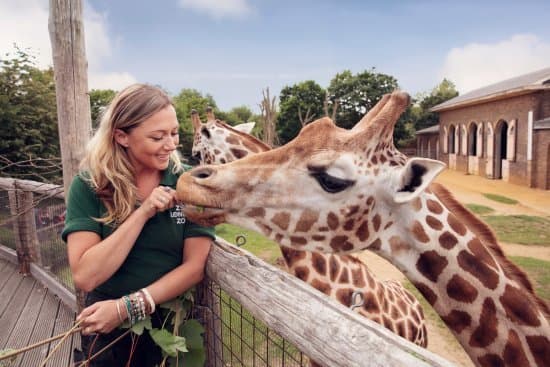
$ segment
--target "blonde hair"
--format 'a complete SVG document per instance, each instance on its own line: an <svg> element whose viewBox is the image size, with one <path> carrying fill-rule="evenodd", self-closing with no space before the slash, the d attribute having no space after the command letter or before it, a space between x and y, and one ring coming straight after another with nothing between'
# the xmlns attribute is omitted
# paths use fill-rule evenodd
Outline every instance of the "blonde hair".
<svg viewBox="0 0 550 367"><path fill-rule="evenodd" d="M115 141L115 130L119 129L128 132L156 113L173 104L170 98L164 91L157 87L145 84L133 84L119 92L104 111L98 128L86 147L85 155L80 165L80 170L89 172L89 177L83 176L90 184L107 209L107 213L102 218L96 218L99 222L106 223L120 224L133 212L138 200L133 166L130 161L126 149ZM174 172L181 170L181 162L176 150L170 154L170 161Z"/></svg>

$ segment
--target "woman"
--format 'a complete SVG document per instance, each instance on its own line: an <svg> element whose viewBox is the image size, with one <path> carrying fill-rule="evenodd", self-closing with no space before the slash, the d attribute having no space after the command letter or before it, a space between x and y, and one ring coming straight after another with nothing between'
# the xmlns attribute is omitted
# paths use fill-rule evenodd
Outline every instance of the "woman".
<svg viewBox="0 0 550 367"><path fill-rule="evenodd" d="M116 329L125 319L135 323L150 314L154 326L160 327L161 319L155 306L178 296L201 280L214 231L185 220L175 201L175 186L182 167L176 151L179 142L176 112L169 97L159 88L148 85L138 84L128 87L117 94L105 112L96 133L90 142L81 165L81 173L75 177L69 192L65 225L62 236L67 243L69 262L75 286L87 292L86 307L76 319L81 321L83 360L94 354L122 334L122 330ZM161 353L148 334L139 336L138 345L132 345L132 337L128 335L92 361L90 366L125 366L131 357L131 366L153 366L161 361Z"/></svg>

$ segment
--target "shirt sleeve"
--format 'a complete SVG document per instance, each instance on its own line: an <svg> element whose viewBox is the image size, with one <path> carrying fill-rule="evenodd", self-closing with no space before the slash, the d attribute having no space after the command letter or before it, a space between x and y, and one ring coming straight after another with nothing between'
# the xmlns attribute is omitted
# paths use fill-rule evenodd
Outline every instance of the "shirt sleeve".
<svg viewBox="0 0 550 367"><path fill-rule="evenodd" d="M215 241L215 237L216 239L215 232L215 227L204 227L187 220L185 229L184 234L184 239L194 237L208 237Z"/></svg>
<svg viewBox="0 0 550 367"><path fill-rule="evenodd" d="M63 241L67 242L67 237L70 233L78 231L89 231L97 233L101 236L102 232L102 224L93 219L100 217L100 200L87 182L78 174L73 180L69 189L67 204L67 208L65 224L62 234Z"/></svg>

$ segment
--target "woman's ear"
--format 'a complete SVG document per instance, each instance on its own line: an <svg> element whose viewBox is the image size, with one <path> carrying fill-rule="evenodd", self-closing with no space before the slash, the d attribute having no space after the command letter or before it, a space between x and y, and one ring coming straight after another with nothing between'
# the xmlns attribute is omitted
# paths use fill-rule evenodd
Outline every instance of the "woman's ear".
<svg viewBox="0 0 550 367"><path fill-rule="evenodd" d="M114 138L116 142L125 148L128 148L129 144L128 139L128 134L122 130L120 129L115 129L114 134Z"/></svg>

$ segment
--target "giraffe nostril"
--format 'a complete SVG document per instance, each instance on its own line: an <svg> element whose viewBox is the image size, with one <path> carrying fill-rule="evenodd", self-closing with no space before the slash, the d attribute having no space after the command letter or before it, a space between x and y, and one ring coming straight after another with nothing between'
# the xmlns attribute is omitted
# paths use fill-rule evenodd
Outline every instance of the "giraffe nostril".
<svg viewBox="0 0 550 367"><path fill-rule="evenodd" d="M199 179L205 179L211 177L214 173L215 172L213 169L205 167L206 168L200 168L196 169L191 172L191 176L192 176Z"/></svg>

